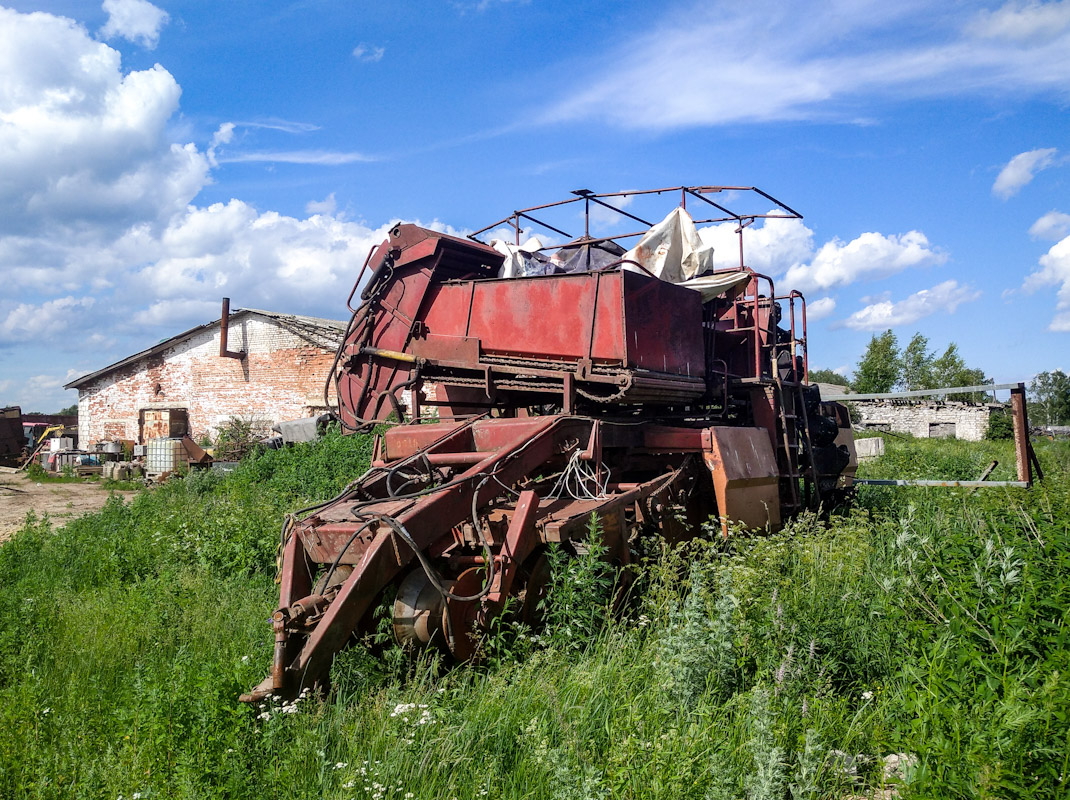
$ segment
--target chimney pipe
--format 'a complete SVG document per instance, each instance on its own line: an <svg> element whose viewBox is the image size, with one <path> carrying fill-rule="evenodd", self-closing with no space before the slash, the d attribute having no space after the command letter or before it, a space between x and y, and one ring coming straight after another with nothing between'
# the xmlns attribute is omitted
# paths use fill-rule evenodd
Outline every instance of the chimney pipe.
<svg viewBox="0 0 1070 800"><path fill-rule="evenodd" d="M236 352L228 350L229 319L230 307L230 299L225 296L222 300L222 310L220 324L220 358L235 358L240 360L246 358L246 353L244 350Z"/></svg>

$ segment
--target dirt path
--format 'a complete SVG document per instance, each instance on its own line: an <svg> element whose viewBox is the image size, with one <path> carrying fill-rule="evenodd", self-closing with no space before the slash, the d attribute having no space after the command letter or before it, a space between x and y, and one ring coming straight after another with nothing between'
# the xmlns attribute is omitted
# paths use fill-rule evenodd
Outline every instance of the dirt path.
<svg viewBox="0 0 1070 800"><path fill-rule="evenodd" d="M0 472L0 542L5 541L21 527L27 513L32 510L39 516L46 513L61 526L73 518L102 507L111 493L97 482L49 483L33 481L23 473L11 474ZM125 498L136 493L130 491L117 492Z"/></svg>

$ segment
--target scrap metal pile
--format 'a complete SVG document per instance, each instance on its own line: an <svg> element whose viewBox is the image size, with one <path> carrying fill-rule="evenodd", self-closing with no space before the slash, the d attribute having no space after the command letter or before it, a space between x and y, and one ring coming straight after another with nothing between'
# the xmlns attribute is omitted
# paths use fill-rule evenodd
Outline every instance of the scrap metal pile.
<svg viewBox="0 0 1070 800"><path fill-rule="evenodd" d="M608 558L621 567L632 562L638 537L659 534L677 540L702 534L702 523L719 518L723 536L739 528L770 530L805 508L832 504L850 484L855 464L849 417L841 404L825 403L807 379L806 300L796 291L777 295L772 279L743 265L742 231L757 218L798 218L798 213L753 187L679 187L602 196L584 190L559 203L520 210L466 240L402 223L370 255L349 299L353 316L331 372L344 428L362 432L391 418L396 423L377 438L372 468L332 500L290 516L283 528L280 603L273 617L276 651L270 676L242 699L293 698L306 687L326 685L335 653L372 629L374 609L392 602L393 628L399 642L442 649L463 660L477 654L480 633L503 609L537 625L548 576L546 549L555 543L571 553L584 549L589 518L596 514ZM741 238L738 268L717 271L695 225L733 222ZM600 237L591 235L591 209L643 223L639 232ZM677 205L661 223L650 224L625 208L632 199L655 200L665 195ZM732 212L721 198L749 195L776 210L766 213ZM573 238L545 215L563 211L584 222L584 235ZM536 226L566 243L521 242L521 232ZM513 242L482 243L479 234L511 229Z"/></svg>

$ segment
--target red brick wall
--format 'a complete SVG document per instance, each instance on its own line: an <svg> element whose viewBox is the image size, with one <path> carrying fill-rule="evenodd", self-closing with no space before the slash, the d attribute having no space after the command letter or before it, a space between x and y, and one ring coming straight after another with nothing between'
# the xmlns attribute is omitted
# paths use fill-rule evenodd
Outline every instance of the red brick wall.
<svg viewBox="0 0 1070 800"><path fill-rule="evenodd" d="M269 427L279 421L304 417L323 410L323 384L334 357L334 348L309 341L269 318L246 314L231 321L228 350L247 350L246 359L219 358L219 326L201 332L165 352L104 376L79 388L79 425L81 446L117 438L137 439L140 410L148 408L186 408L193 438L214 434L231 416L262 421Z"/></svg>

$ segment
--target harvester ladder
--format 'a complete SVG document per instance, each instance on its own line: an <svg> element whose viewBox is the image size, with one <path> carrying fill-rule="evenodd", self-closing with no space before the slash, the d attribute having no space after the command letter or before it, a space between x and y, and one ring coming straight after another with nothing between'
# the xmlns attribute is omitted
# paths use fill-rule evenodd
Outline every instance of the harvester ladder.
<svg viewBox="0 0 1070 800"><path fill-rule="evenodd" d="M779 457L781 477L787 482L789 500L792 513L800 508L798 481L800 474L798 470L798 442L796 421L797 417L793 403L790 412L788 408L788 397L780 380L776 380L773 385L775 394L775 402L778 412L780 427Z"/></svg>
<svg viewBox="0 0 1070 800"><path fill-rule="evenodd" d="M780 456L782 475L787 479L790 501L794 511L802 507L799 495L798 479L802 477L812 486L817 502L820 502L820 494L809 434L809 424L802 384L795 382L785 382L777 378L774 383L781 429L780 444ZM802 451L806 453L808 458L808 474L804 475L800 468Z"/></svg>

